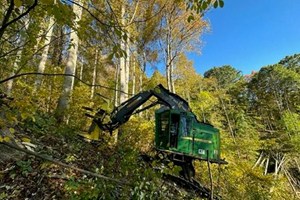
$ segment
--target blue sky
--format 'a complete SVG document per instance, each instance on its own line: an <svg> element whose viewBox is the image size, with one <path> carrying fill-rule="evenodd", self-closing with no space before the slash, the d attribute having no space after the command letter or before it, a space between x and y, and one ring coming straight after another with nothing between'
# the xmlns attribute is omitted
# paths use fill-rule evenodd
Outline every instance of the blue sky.
<svg viewBox="0 0 300 200"><path fill-rule="evenodd" d="M287 55L291 55L296 53L300 53L300 0L224 0L225 4L224 8L212 9L204 17L211 22L211 31L202 36L203 45L201 55L189 54L188 57L194 61L194 65L198 73L202 74L209 69L215 66L220 66L228 64L239 70L244 74L249 74L252 70L257 71L263 66L276 63Z"/></svg>

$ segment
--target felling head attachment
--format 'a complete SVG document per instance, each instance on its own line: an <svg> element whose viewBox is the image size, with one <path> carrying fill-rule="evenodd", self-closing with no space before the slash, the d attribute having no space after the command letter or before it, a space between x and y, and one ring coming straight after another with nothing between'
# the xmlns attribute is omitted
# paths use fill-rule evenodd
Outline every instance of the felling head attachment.
<svg viewBox="0 0 300 200"><path fill-rule="evenodd" d="M103 123L104 118L106 117L107 113L105 110L101 109L94 115L87 113L85 115L93 119L92 123L88 130L88 133L78 134L88 140L97 141L98 141L102 131L106 131L107 130L111 133L112 131L110 130L108 125L104 124ZM88 111L92 111L94 110L88 107L84 107L82 108Z"/></svg>
<svg viewBox="0 0 300 200"><path fill-rule="evenodd" d="M113 130L114 130L118 127L118 123L116 123L114 127L111 122L105 123L104 124L105 117L110 115L105 111L106 110L100 109L99 110L93 117L92 116L93 120L92 124L88 132L90 132L94 130L95 128L95 126L97 126L103 131L109 131L110 135L112 135Z"/></svg>

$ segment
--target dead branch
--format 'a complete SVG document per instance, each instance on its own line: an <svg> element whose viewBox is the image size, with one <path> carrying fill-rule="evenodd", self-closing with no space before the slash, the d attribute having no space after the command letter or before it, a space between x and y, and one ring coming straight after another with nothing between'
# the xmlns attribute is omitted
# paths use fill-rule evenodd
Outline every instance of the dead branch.
<svg viewBox="0 0 300 200"><path fill-rule="evenodd" d="M2 144L14 149L36 157L56 164L62 166L66 168L72 169L79 172L86 174L109 181L112 181L122 185L126 184L126 182L123 182L119 180L112 178L99 174L89 171L73 166L54 159L47 155L42 155L35 152L30 151L17 146L6 142L0 142Z"/></svg>

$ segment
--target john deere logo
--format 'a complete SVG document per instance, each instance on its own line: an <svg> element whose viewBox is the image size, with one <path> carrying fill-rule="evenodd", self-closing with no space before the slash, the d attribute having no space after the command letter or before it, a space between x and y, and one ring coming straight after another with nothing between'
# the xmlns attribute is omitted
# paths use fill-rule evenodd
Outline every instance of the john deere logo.
<svg viewBox="0 0 300 200"><path fill-rule="evenodd" d="M198 149L198 154L205 155L205 150L203 149Z"/></svg>

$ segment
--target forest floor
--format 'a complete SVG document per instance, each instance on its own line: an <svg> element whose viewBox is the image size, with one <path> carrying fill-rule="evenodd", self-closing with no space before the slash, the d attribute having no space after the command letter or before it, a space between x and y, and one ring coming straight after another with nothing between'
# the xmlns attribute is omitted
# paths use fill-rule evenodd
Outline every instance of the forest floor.
<svg viewBox="0 0 300 200"><path fill-rule="evenodd" d="M109 149L109 145L101 143L95 143L87 142L79 136L72 134L61 135L55 134L45 134L41 135L34 133L27 129L19 130L22 134L15 133L13 137L18 138L24 137L26 131L27 140L30 140L30 144L34 144L35 148L31 147L32 153L28 150L29 154L0 143L0 199L28 199L32 200L49 199L116 199L132 199L135 192L142 196L149 195L157 199L176 199L181 195L186 196L186 192L174 187L174 183L169 183L153 177L156 171L151 169L151 172L146 172L150 167L143 164L143 160L135 170L135 164L128 166L129 170L126 170L126 180L116 174L123 174L120 162L127 162L124 154L115 149ZM130 183L120 190L123 185L116 182L117 181ZM102 179L102 174L104 178L112 177L113 181ZM21 139L17 139L14 145L21 143ZM147 180L152 179L152 184ZM142 193L149 191L149 194ZM84 170L91 173L87 174ZM165 192L165 194L157 194ZM130 160L127 164L130 165ZM140 180L143 180L140 185ZM37 154L38 156L32 155Z"/></svg>
<svg viewBox="0 0 300 200"><path fill-rule="evenodd" d="M62 199L66 197L66 183L71 180L88 178L85 174L77 171L73 169L61 166L57 163L35 157L35 156L26 154L10 147L0 144L0 199ZM51 155L52 159L59 161L78 168L89 169L101 160L103 160L103 155L100 156L100 152L98 146L84 141L78 137L78 138L67 141L65 137L60 137L49 134L38 138L31 137L31 142L36 145L35 151L42 155Z"/></svg>

